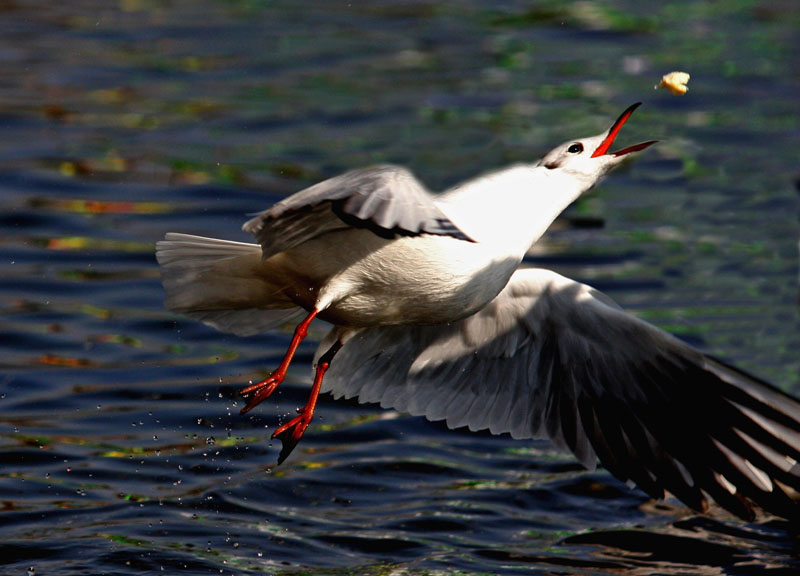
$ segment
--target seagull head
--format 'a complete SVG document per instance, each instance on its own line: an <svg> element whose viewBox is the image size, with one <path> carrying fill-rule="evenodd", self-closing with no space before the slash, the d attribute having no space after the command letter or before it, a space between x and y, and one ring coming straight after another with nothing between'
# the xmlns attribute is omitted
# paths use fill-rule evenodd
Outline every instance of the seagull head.
<svg viewBox="0 0 800 576"><path fill-rule="evenodd" d="M552 150L541 159L539 166L549 171L559 172L566 176L576 180L580 188L584 191L592 187L599 179L625 160L629 154L643 150L657 141L653 140L633 145L611 153L610 149L621 128L640 104L640 102L628 107L619 117L607 131L599 135L566 142Z"/></svg>

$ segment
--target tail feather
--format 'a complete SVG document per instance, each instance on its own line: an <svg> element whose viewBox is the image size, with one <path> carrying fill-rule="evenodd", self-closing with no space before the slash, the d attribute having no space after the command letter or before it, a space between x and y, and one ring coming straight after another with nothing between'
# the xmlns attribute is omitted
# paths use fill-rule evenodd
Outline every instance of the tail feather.
<svg viewBox="0 0 800 576"><path fill-rule="evenodd" d="M271 283L261 268L261 249L259 245L174 233L168 233L163 241L156 243L156 258L161 268L162 280L166 294L165 305L169 310L188 315L220 330L243 336L255 334L285 323L304 311L283 297L279 287Z"/></svg>

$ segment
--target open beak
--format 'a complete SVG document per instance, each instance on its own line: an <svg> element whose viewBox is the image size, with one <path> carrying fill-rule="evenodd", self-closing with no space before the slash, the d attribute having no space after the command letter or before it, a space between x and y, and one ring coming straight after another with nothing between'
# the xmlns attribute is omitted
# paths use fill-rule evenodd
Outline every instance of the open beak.
<svg viewBox="0 0 800 576"><path fill-rule="evenodd" d="M598 147L591 156L592 158L608 154L608 151L622 127L632 114L634 110L640 106L642 102L638 102L628 107L613 124L609 130L606 136ZM620 157L630 153L642 150L657 142L653 140L627 147L621 150L610 153L615 157Z"/></svg>

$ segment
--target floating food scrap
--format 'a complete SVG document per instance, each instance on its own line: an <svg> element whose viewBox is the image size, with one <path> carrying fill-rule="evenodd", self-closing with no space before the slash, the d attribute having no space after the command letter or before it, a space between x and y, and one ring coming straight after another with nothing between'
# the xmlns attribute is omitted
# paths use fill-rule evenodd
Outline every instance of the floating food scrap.
<svg viewBox="0 0 800 576"><path fill-rule="evenodd" d="M689 74L684 72L676 71L663 76L659 84L654 87L654 89L658 89L665 88L675 95L684 95L688 90L687 84L690 78Z"/></svg>

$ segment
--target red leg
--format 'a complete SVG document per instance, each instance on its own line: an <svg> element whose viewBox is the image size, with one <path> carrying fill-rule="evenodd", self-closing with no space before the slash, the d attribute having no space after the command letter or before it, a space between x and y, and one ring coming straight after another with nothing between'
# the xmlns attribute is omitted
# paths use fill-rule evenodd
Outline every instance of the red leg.
<svg viewBox="0 0 800 576"><path fill-rule="evenodd" d="M342 347L341 341L337 340L326 353L321 356L316 367L316 372L310 395L306 404L300 412L300 414L281 426L272 434L272 438L279 438L282 442L282 449L278 459L278 464L282 463L295 447L308 427L314 415L317 400L325 372L327 371L334 356Z"/></svg>
<svg viewBox="0 0 800 576"><path fill-rule="evenodd" d="M247 399L247 404L241 409L240 413L243 414L249 411L272 394L277 387L284 379L289 366L298 347L307 334L308 327L319 311L315 307L304 320L297 325L292 340L282 361L278 368L274 371L265 379L255 384L253 384L241 390L240 394Z"/></svg>

